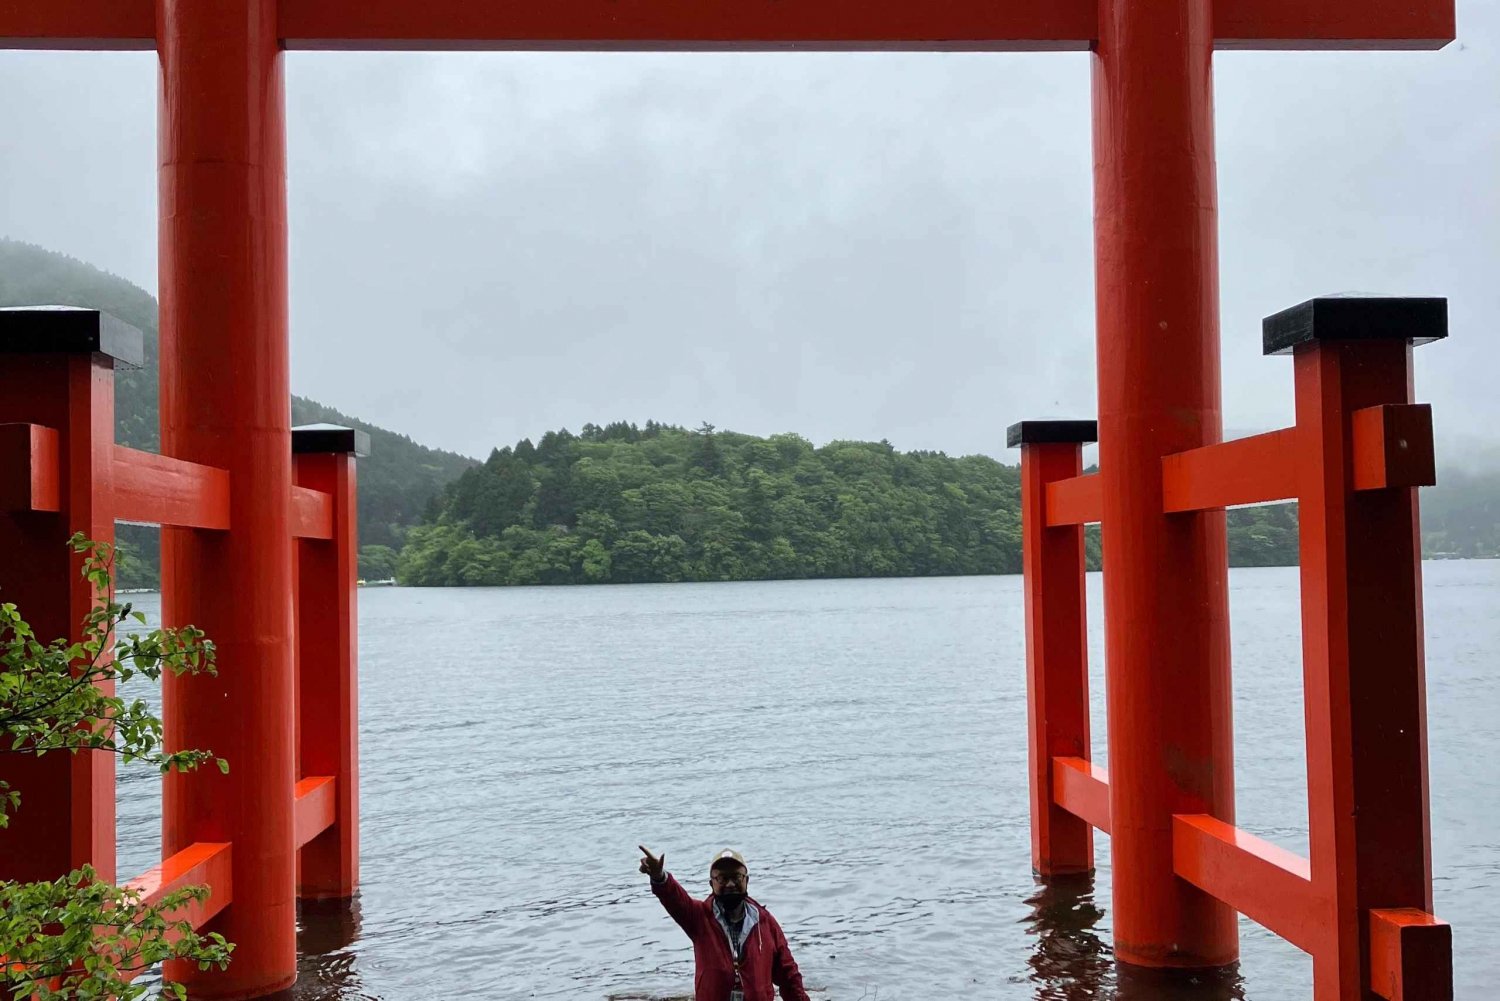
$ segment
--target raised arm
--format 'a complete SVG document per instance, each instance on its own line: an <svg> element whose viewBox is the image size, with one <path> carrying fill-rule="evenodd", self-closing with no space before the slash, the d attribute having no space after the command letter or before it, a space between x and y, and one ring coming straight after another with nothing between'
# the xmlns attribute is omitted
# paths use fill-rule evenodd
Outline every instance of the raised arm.
<svg viewBox="0 0 1500 1001"><path fill-rule="evenodd" d="M780 990L783 1001L811 1001L803 983L799 968L793 958L786 938L778 922L773 922L771 927L774 943L774 950L772 960L772 981Z"/></svg>
<svg viewBox="0 0 1500 1001"><path fill-rule="evenodd" d="M664 869L665 852L659 857L653 855L643 846L639 846L644 856L640 863L640 871L651 876L651 889L668 913L690 937L694 935L702 918L701 909L698 904L678 882Z"/></svg>

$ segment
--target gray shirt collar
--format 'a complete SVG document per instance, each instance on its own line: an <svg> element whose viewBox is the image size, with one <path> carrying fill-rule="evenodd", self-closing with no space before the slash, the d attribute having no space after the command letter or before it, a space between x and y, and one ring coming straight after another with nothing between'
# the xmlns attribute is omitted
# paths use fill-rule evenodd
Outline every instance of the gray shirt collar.
<svg viewBox="0 0 1500 1001"><path fill-rule="evenodd" d="M713 912L715 917L730 943L732 952L736 957L740 955L753 930L759 921L759 912L755 905L747 900L745 904L745 914L738 941L732 936L728 922L718 899L715 897L712 904Z"/></svg>

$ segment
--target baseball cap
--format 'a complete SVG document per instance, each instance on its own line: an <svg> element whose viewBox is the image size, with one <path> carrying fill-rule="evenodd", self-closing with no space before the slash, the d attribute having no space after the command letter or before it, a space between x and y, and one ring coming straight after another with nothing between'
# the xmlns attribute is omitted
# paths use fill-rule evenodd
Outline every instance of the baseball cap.
<svg viewBox="0 0 1500 1001"><path fill-rule="evenodd" d="M725 849L716 853L710 867L711 872L722 865L729 863L737 864L748 872L748 867L742 855L734 849Z"/></svg>

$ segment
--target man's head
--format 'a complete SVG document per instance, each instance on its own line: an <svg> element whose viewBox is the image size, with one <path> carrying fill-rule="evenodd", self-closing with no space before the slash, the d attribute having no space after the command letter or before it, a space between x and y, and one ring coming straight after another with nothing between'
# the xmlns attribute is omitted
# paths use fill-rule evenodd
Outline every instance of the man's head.
<svg viewBox="0 0 1500 1001"><path fill-rule="evenodd" d="M739 853L728 848L716 854L710 868L710 881L713 894L726 907L733 908L743 902L748 893L748 870L743 858Z"/></svg>

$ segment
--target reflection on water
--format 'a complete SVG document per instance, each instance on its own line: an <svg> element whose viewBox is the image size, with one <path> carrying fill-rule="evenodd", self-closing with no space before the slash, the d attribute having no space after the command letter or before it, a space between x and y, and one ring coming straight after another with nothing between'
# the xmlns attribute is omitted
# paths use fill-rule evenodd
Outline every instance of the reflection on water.
<svg viewBox="0 0 1500 1001"><path fill-rule="evenodd" d="M1111 948L1096 931L1105 912L1095 901L1095 879L1090 873L1037 880L1037 891L1025 901L1031 910L1023 925L1034 938L1028 962L1038 1001L1245 1001L1244 982L1236 966L1218 970L1151 970L1114 963Z"/></svg>
<svg viewBox="0 0 1500 1001"><path fill-rule="evenodd" d="M1113 968L1111 950L1094 930L1105 912L1094 901L1094 878L1090 873L1038 880L1037 890L1026 902L1031 911L1024 923L1027 932L1035 937L1028 960L1038 1001L1076 1001L1101 998Z"/></svg>
<svg viewBox="0 0 1500 1001"><path fill-rule="evenodd" d="M1116 967L1116 1001L1244 1001L1246 996L1243 980L1236 965L1224 969L1187 971L1171 970L1153 970L1121 965Z"/></svg>
<svg viewBox="0 0 1500 1001"><path fill-rule="evenodd" d="M302 901L298 907L298 929L299 977L295 987L277 996L277 1001L348 1001L354 999L383 1001L375 995L366 991L360 977L356 951L351 948L359 939L362 925L360 898L344 901Z"/></svg>

